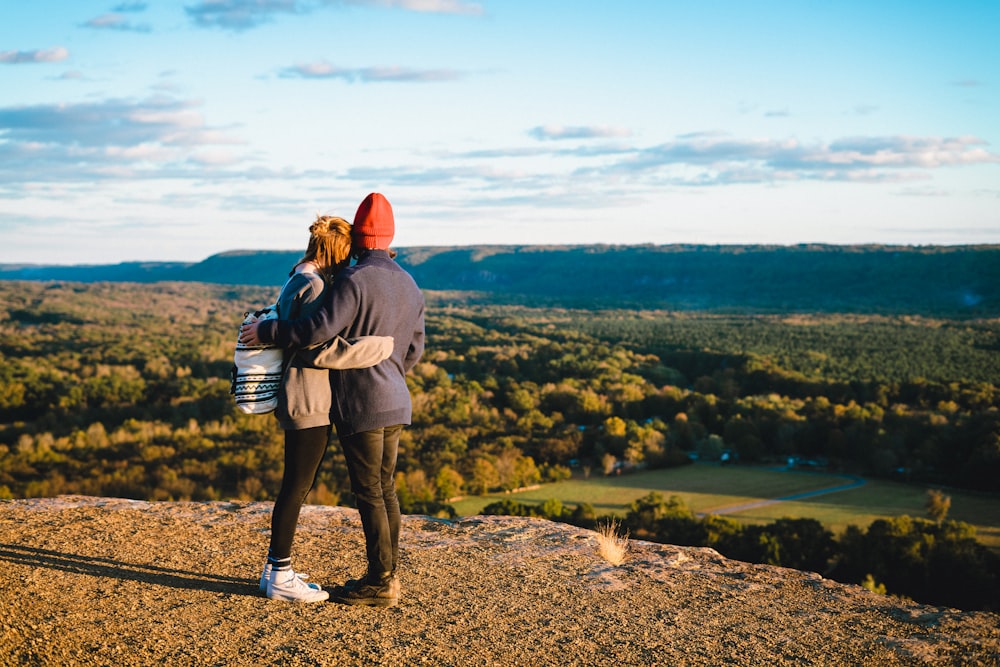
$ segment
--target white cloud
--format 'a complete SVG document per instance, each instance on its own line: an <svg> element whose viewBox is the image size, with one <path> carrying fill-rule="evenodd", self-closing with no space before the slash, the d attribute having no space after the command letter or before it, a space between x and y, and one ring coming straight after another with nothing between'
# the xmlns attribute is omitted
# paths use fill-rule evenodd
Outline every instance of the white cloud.
<svg viewBox="0 0 1000 667"><path fill-rule="evenodd" d="M207 166L224 166L238 163L240 158L231 151L223 150L206 150L196 152L191 156L191 160L199 164Z"/></svg>
<svg viewBox="0 0 1000 667"><path fill-rule="evenodd" d="M985 85L985 83L979 80L973 79L963 79L951 82L953 86L971 88L976 87L980 87Z"/></svg>
<svg viewBox="0 0 1000 667"><path fill-rule="evenodd" d="M152 31L149 25L143 24L135 24L130 21L120 13L107 13L90 20L83 24L86 28L135 32L139 32L143 33Z"/></svg>
<svg viewBox="0 0 1000 667"><path fill-rule="evenodd" d="M96 102L69 104L48 104L0 108L0 178L5 182L58 181L76 182L86 178L135 177L163 174L174 176L207 163L218 164L215 160L195 159L195 150L214 145L234 145L242 142L225 130L208 126L198 109L199 102L159 96L142 100L109 99Z"/></svg>
<svg viewBox="0 0 1000 667"><path fill-rule="evenodd" d="M110 99L95 102L64 104L45 104L0 108L0 129L6 132L5 138L10 142L19 143L35 141L50 144L79 145L135 145L151 141L179 144L188 143L187 138L206 129L204 120L198 110L199 102L163 96L156 96L144 100Z"/></svg>
<svg viewBox="0 0 1000 667"><path fill-rule="evenodd" d="M986 142L978 138L969 136L953 138L898 136L884 137L852 137L839 140L821 149L824 158L835 164L908 168L912 167L933 168L948 166L994 163L1000 162L1000 156L985 149Z"/></svg>
<svg viewBox="0 0 1000 667"><path fill-rule="evenodd" d="M348 179L361 182L379 182L400 185L426 185L447 186L464 184L475 187L494 187L498 185L538 188L540 183L548 183L548 176L533 171L511 167L499 167L493 164L479 166L472 165L433 167L400 165L381 167L358 167L349 169L342 175Z"/></svg>
<svg viewBox="0 0 1000 667"><path fill-rule="evenodd" d="M308 14L324 7L343 5L381 7L423 13L466 15L481 15L485 13L480 3L457 0L202 0L194 5L185 7L185 12L198 26L240 31L254 28L272 21L275 16L283 14Z"/></svg>
<svg viewBox="0 0 1000 667"><path fill-rule="evenodd" d="M351 0L349 4L360 5L381 6L391 8L397 8L417 12L471 15L481 15L485 13L481 4L476 2L467 2L460 0Z"/></svg>
<svg viewBox="0 0 1000 667"><path fill-rule="evenodd" d="M157 161L164 162L175 158L175 152L162 146L151 144L142 144L133 146L111 146L107 147L102 151L105 156L118 160L125 161Z"/></svg>
<svg viewBox="0 0 1000 667"><path fill-rule="evenodd" d="M664 175L673 183L685 185L713 185L737 182L776 182L792 180L812 180L878 182L904 181L926 178L925 170L956 166L1000 163L1000 154L985 149L985 142L975 137L948 138L899 136L879 137L849 137L828 143L805 144L797 140L739 139L716 135L690 135L661 145L639 149L613 165L583 170L586 174L596 171L636 175ZM675 174L677 167L689 168L688 176Z"/></svg>
<svg viewBox="0 0 1000 667"><path fill-rule="evenodd" d="M451 81L463 78L464 74L455 70L443 69L422 70L395 66L356 68L341 68L324 61L314 63L300 64L282 69L278 74L282 78L325 79L338 79L350 82L372 83L383 82L430 82Z"/></svg>
<svg viewBox="0 0 1000 667"><path fill-rule="evenodd" d="M989 151L983 141L974 137L947 138L898 136L882 137L850 137L827 143L807 144L794 139L739 139L715 132L685 134L666 144L647 147L617 145L547 150L541 147L489 149L437 155L437 159L460 164L445 166L420 164L350 169L345 175L359 181L448 186L460 184L476 187L510 186L535 190L574 182L603 191L620 186L636 191L664 186L698 187L819 181L854 183L909 183L929 180L931 170L985 164L1000 164L1000 154ZM583 132L573 136L590 136Z"/></svg>
<svg viewBox="0 0 1000 667"><path fill-rule="evenodd" d="M59 62L65 60L69 57L69 51L63 47L55 47L51 49L46 49L26 51L0 51L0 63L9 64L44 63Z"/></svg>
<svg viewBox="0 0 1000 667"><path fill-rule="evenodd" d="M665 185L696 187L805 181L882 183L926 181L933 170L963 166L1000 164L1000 156L978 137L856 136L825 142L805 142L795 139L744 139L717 132L688 133L656 146L635 146L620 142L578 146L554 140L627 137L627 130L604 126L537 126L527 133L549 143L438 154L431 160L415 156L412 163L374 168L357 167L337 176L360 182L457 186L475 190L511 187L521 192L556 187L604 190L621 186L636 192ZM229 148L245 143L228 128L210 126L203 116L200 102L161 95L139 100L114 99L68 104L0 107L0 181L11 183L42 182L77 182L89 178L202 178L207 168L214 179L241 178L246 180L323 178L322 174L276 165L265 167ZM346 70L324 63L299 67L299 75L320 78L357 77L364 81L395 80L426 80L420 71L393 70L379 74L366 70Z"/></svg>
<svg viewBox="0 0 1000 667"><path fill-rule="evenodd" d="M536 127L528 131L529 135L539 140L557 140L626 137L631 134L627 129L604 126L578 126L545 125Z"/></svg>
<svg viewBox="0 0 1000 667"><path fill-rule="evenodd" d="M306 11L304 3L293 0L204 0L193 6L185 6L185 12L198 25L204 27L216 27L238 31L256 27L271 20L275 14L294 14Z"/></svg>
<svg viewBox="0 0 1000 667"><path fill-rule="evenodd" d="M934 188L929 186L924 186L922 187L907 187L897 192L898 195L914 197L947 197L952 195L952 192L938 188Z"/></svg>

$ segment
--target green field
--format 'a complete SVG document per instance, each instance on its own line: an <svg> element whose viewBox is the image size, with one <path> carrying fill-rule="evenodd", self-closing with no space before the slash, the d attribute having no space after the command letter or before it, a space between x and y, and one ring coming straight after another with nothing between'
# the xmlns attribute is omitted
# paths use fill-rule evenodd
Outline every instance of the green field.
<svg viewBox="0 0 1000 667"><path fill-rule="evenodd" d="M726 467L706 464L642 472L618 477L597 477L570 480L515 493L468 497L452 503L460 516L479 514L485 506L506 497L526 504L539 504L554 498L571 507L583 503L590 503L598 514L624 514L628 504L651 491L680 496L696 513L723 513L726 508L850 484L850 478L832 474L792 472L771 468L747 467ZM879 480L869 480L860 487L793 501L784 501L726 514L745 523L768 523L783 517L816 519L838 534L851 524L864 528L876 519L902 515L925 517L926 487ZM952 501L949 518L975 525L980 542L1000 551L1000 497L946 490Z"/></svg>

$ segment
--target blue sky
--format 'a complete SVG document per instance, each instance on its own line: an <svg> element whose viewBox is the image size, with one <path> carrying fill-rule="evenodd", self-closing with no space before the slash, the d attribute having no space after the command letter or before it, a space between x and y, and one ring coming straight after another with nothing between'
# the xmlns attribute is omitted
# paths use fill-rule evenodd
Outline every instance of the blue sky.
<svg viewBox="0 0 1000 667"><path fill-rule="evenodd" d="M0 261L67 264L149 260L197 261L226 249L303 249L310 221L317 212L352 218L360 199L373 190L387 195L397 213L396 245L701 243L1000 244L1000 2L791 1L391 0L35 0L4 3L0 33Z"/></svg>

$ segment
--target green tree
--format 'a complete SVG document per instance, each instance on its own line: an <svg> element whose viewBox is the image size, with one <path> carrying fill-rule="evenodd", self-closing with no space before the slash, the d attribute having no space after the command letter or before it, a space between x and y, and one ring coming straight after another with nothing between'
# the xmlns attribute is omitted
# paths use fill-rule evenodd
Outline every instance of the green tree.
<svg viewBox="0 0 1000 667"><path fill-rule="evenodd" d="M439 471L435 479L435 485L437 489L437 500L446 501L452 498L458 497L461 493L465 483L461 474L449 466L444 466Z"/></svg>
<svg viewBox="0 0 1000 667"><path fill-rule="evenodd" d="M474 459L471 474L470 485L473 490L480 495L485 494L498 485L500 479L496 468L492 461L481 456Z"/></svg>

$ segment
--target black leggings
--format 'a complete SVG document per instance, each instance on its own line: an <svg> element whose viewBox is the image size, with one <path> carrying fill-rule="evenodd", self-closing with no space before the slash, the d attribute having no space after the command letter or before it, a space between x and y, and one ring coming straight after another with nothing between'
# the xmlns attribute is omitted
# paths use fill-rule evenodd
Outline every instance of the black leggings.
<svg viewBox="0 0 1000 667"><path fill-rule="evenodd" d="M272 516L269 555L277 560L291 557L291 548L302 504L313 485L327 448L332 428L328 425L298 430L285 430L284 467L281 488L274 505Z"/></svg>

